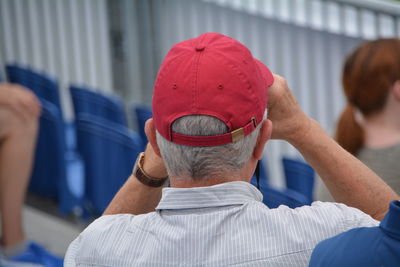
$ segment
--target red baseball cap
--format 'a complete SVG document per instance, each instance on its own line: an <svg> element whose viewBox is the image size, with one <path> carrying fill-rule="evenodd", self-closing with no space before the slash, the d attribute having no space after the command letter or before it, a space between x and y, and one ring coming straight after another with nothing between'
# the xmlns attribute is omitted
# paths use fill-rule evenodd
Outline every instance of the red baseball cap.
<svg viewBox="0 0 400 267"><path fill-rule="evenodd" d="M273 82L273 76L270 70L262 63L253 57L251 53L243 44L232 38L216 33L205 33L196 38L187 40L174 45L169 51L160 67L154 88L154 93L152 103L155 127L161 136L174 143L191 146L213 146L222 145L234 142L251 133L262 120L266 108L268 88ZM187 115L207 115L215 117L224 122L230 131L225 134L210 136L190 136L172 132L172 125L175 120Z"/></svg>

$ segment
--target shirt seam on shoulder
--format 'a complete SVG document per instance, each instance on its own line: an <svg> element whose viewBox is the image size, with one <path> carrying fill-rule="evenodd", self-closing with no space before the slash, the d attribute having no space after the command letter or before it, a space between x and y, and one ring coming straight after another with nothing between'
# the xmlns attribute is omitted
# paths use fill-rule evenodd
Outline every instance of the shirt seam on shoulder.
<svg viewBox="0 0 400 267"><path fill-rule="evenodd" d="M82 257L74 260L77 266L82 265L97 266L106 267L110 267L114 265L112 265L103 263L99 263L99 262L98 258L88 257ZM119 262L117 263L121 263L119 259L118 260ZM108 260L110 259L109 257Z"/></svg>
<svg viewBox="0 0 400 267"><path fill-rule="evenodd" d="M237 266L241 264L246 263L256 262L256 261L272 259L282 257L289 255L295 254L308 251L312 251L314 249L312 248L308 248L310 249L305 249L292 252L290 252L282 254L269 257L266 257L255 259L248 261L244 261L235 263L231 265L226 265L232 267Z"/></svg>

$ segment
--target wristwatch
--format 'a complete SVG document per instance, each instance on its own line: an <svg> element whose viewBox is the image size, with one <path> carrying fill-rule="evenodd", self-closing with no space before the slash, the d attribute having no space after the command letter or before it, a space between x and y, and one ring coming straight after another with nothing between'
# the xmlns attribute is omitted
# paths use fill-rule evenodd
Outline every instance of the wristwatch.
<svg viewBox="0 0 400 267"><path fill-rule="evenodd" d="M146 173L143 169L144 158L145 154L144 152L141 152L137 158L133 169L133 173L136 178L143 184L152 187L160 187L164 185L168 180L169 176L162 178L156 178L152 177Z"/></svg>

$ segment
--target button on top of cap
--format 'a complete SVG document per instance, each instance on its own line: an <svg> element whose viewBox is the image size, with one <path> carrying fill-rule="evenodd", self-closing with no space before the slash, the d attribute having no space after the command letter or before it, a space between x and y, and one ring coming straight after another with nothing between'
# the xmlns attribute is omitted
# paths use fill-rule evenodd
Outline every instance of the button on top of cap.
<svg viewBox="0 0 400 267"><path fill-rule="evenodd" d="M205 45L201 44L200 44L196 46L195 49L196 51L200 52L204 50L205 49Z"/></svg>

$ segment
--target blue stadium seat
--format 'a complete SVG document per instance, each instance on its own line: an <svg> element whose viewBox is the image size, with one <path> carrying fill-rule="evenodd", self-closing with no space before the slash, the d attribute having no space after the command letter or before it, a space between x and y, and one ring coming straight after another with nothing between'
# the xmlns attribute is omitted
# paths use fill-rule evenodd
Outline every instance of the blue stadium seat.
<svg viewBox="0 0 400 267"><path fill-rule="evenodd" d="M94 115L122 125L127 127L127 121L122 100L118 97L114 95L105 95L88 89L75 86L70 86L70 91L73 102L74 109L76 118L81 113L85 113Z"/></svg>
<svg viewBox="0 0 400 267"><path fill-rule="evenodd" d="M255 174L253 176L250 182L255 186L259 188L259 189L263 195L263 203L270 208L275 208L281 205L285 205L292 208L300 207L309 204L308 199L303 195L295 191L289 189L281 190L276 189L270 186L268 180L268 173L265 164L263 164L263 159L259 163L259 173L260 175L259 184L257 184L257 180Z"/></svg>
<svg viewBox="0 0 400 267"><path fill-rule="evenodd" d="M46 74L34 71L27 67L23 67L16 64L6 65L6 71L9 81L13 83L17 83L22 85L32 90L37 96L50 102L54 104L61 112L61 118L62 116L62 109L60 99L60 95L58 83L55 79Z"/></svg>
<svg viewBox="0 0 400 267"><path fill-rule="evenodd" d="M65 131L65 135L67 150L77 151L76 150L76 129L75 122L73 121L66 121L64 124Z"/></svg>
<svg viewBox="0 0 400 267"><path fill-rule="evenodd" d="M7 79L9 82L13 83L17 83L29 88L29 77L31 73L28 69L21 66L17 64L7 64L5 68ZM34 91L37 96L39 92Z"/></svg>
<svg viewBox="0 0 400 267"><path fill-rule="evenodd" d="M45 100L41 100L42 108L42 113L40 119L40 125L36 147L35 158L32 175L30 182L29 190L42 196L54 198L58 198L58 185L60 180L64 178L66 171L66 165L64 159L65 144L63 141L63 127L59 110L55 105Z"/></svg>
<svg viewBox="0 0 400 267"><path fill-rule="evenodd" d="M85 195L92 208L91 212L95 215L101 214L119 189L130 175L136 158L138 155L142 146L140 137L136 134L129 131L128 128L91 114L79 113L76 119L77 132L78 150L82 156L85 162L86 184L86 190Z"/></svg>
<svg viewBox="0 0 400 267"><path fill-rule="evenodd" d="M137 118L135 122L137 126L138 132L142 140L143 145L145 146L148 142L147 137L145 133L144 128L145 123L148 119L152 117L152 112L150 108L146 106L132 106L131 109L131 113L133 118ZM143 149L144 151L144 146Z"/></svg>
<svg viewBox="0 0 400 267"><path fill-rule="evenodd" d="M10 82L18 83L26 87L31 90L41 99L43 99L55 105L58 108L61 118L59 119L63 120L62 108L61 103L59 86L57 80L45 74L33 71L29 68L15 64L6 66L6 71ZM64 128L66 141L67 150L74 150L76 146L75 135L75 131L73 123L69 122L65 122L63 126Z"/></svg>
<svg viewBox="0 0 400 267"><path fill-rule="evenodd" d="M291 159L284 157L282 160L284 169L285 177L287 188L298 192L306 196L310 204L313 201L314 197L313 198L314 188L315 176L315 172L311 166L304 162L299 160Z"/></svg>
<svg viewBox="0 0 400 267"><path fill-rule="evenodd" d="M33 91L40 99L42 106L42 115L40 119L40 125L32 176L30 183L30 191L45 197L55 198L59 200L61 213L68 213L74 210L81 209L83 198L83 191L84 167L83 162L79 155L74 150L76 141L75 140L74 125L71 123L64 123L60 98L59 86L56 80L45 74L34 71L27 67L16 64L11 64L6 66L6 73L10 82L14 83L18 83Z"/></svg>
<svg viewBox="0 0 400 267"><path fill-rule="evenodd" d="M294 208L303 206L309 204L307 198L303 195L295 191L288 189L287 189L283 191L278 190L271 187L265 187L260 189L263 195L263 203L270 208L276 208L280 206L281 205L285 205L291 208Z"/></svg>
<svg viewBox="0 0 400 267"><path fill-rule="evenodd" d="M31 71L30 79L29 82L29 86L33 88L34 91L39 91L38 96L52 103L56 106L58 107L61 112L61 117L63 117L62 114L62 109L60 97L60 92L58 83L56 80L45 74L41 74L36 72Z"/></svg>
<svg viewBox="0 0 400 267"><path fill-rule="evenodd" d="M73 151L65 151L66 172L64 177L63 175L63 179L60 179L58 192L59 196L59 209L62 214L66 214L73 213L78 216L82 216L84 212L85 174L85 168L83 160L79 154Z"/></svg>
<svg viewBox="0 0 400 267"><path fill-rule="evenodd" d="M35 154L35 159L29 189L33 192L41 196L58 199L61 213L66 214L78 208L80 209L83 204L84 178L84 169L83 162L77 154L71 151L66 151L64 126L59 110L54 104L40 98L42 109L42 113L40 119L40 124Z"/></svg>
<svg viewBox="0 0 400 267"><path fill-rule="evenodd" d="M258 164L260 178L259 176L259 184L257 184L257 182L256 173L255 173L250 181L250 183L257 187L258 188L262 188L267 187L269 186L268 177L268 171L263 159L261 160L260 160Z"/></svg>

